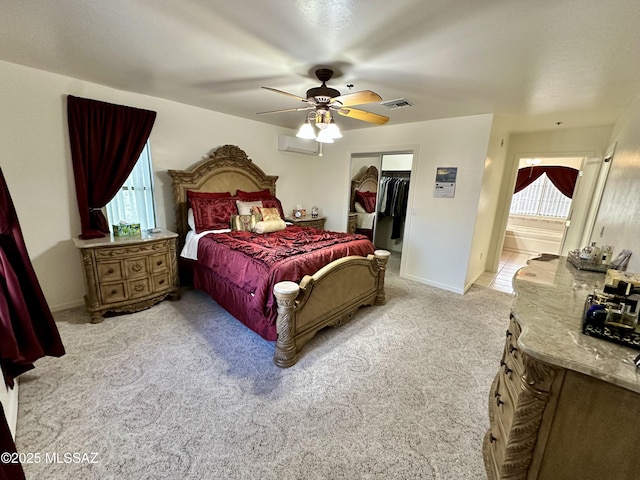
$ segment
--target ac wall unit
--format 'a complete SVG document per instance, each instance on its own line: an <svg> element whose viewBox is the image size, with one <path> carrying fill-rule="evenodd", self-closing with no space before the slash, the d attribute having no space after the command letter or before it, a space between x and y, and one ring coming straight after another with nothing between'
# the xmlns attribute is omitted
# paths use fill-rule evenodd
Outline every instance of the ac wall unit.
<svg viewBox="0 0 640 480"><path fill-rule="evenodd" d="M279 151L283 151L314 155L318 155L318 143L314 140L301 139L294 136L283 135L279 135L278 140L278 147Z"/></svg>

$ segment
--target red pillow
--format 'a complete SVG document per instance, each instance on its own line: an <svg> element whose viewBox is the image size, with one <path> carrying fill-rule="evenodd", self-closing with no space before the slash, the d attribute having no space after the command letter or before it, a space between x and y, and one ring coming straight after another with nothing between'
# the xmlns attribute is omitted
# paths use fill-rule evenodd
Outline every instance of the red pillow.
<svg viewBox="0 0 640 480"><path fill-rule="evenodd" d="M375 211L376 203L377 192L364 192L356 191L356 201L361 204L367 213L371 213Z"/></svg>
<svg viewBox="0 0 640 480"><path fill-rule="evenodd" d="M241 200L246 201L254 201L274 198L269 189L264 189L264 190L252 192L246 192L239 190L237 190L236 194Z"/></svg>
<svg viewBox="0 0 640 480"><path fill-rule="evenodd" d="M191 197L191 205L194 215L194 221L197 233L208 230L229 228L231 216L238 213L236 202L239 198L234 196L211 198L196 195Z"/></svg>
<svg viewBox="0 0 640 480"><path fill-rule="evenodd" d="M230 192L202 192L187 190L187 202L189 206L191 203L191 199L195 198L210 199L224 198L232 196Z"/></svg>

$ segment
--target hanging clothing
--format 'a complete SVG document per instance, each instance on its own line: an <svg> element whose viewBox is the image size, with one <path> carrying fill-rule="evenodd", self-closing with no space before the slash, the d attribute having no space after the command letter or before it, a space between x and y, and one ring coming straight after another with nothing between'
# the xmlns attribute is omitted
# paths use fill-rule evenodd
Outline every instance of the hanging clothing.
<svg viewBox="0 0 640 480"><path fill-rule="evenodd" d="M381 200L378 207L379 217L385 216L389 216L393 217L393 221L391 239L398 239L402 237L403 226L408 202L409 182L409 178L404 177L382 176L379 185L380 190L379 197Z"/></svg>
<svg viewBox="0 0 640 480"><path fill-rule="evenodd" d="M0 367L3 373L5 383L9 388L13 387L15 377L33 368L33 362L46 355L60 357L65 351L52 315L36 276L29 258L13 203L0 168Z"/></svg>

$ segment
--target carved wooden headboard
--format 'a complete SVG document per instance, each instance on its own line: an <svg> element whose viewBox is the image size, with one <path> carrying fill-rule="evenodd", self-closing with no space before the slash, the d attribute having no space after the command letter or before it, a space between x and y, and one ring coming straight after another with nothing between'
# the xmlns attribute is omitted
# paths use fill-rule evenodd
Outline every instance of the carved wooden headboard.
<svg viewBox="0 0 640 480"><path fill-rule="evenodd" d="M378 168L370 165L363 175L357 180L353 180L351 184L350 211L355 211L355 191L364 191L377 192L378 182Z"/></svg>
<svg viewBox="0 0 640 480"><path fill-rule="evenodd" d="M172 180L172 188L176 221L176 230L179 235L179 250L184 244L184 239L189 229L187 221L187 190L202 192L230 192L233 196L238 189L248 192L269 189L274 197L276 193L276 183L278 176L268 176L257 166L253 162L242 149L233 145L225 145L211 150L202 160L187 170L167 170Z"/></svg>

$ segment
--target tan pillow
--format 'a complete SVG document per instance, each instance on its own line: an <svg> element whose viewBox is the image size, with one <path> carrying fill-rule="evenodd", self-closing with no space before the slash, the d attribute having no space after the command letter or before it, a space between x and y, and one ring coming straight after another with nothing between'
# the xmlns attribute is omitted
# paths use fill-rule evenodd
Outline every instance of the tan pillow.
<svg viewBox="0 0 640 480"><path fill-rule="evenodd" d="M266 220L257 222L255 225L254 232L260 234L273 232L283 230L287 227L283 220L279 218L278 220L272 220L268 221Z"/></svg>
<svg viewBox="0 0 640 480"><path fill-rule="evenodd" d="M253 231L256 224L262 219L261 215L231 215L230 226L231 230L236 231Z"/></svg>
<svg viewBox="0 0 640 480"><path fill-rule="evenodd" d="M277 208L259 208L259 211L262 216L263 221L271 221L282 220L279 213Z"/></svg>
<svg viewBox="0 0 640 480"><path fill-rule="evenodd" d="M257 213L261 213L257 209L263 207L262 201L243 201L237 200L236 203L239 215L249 215Z"/></svg>

